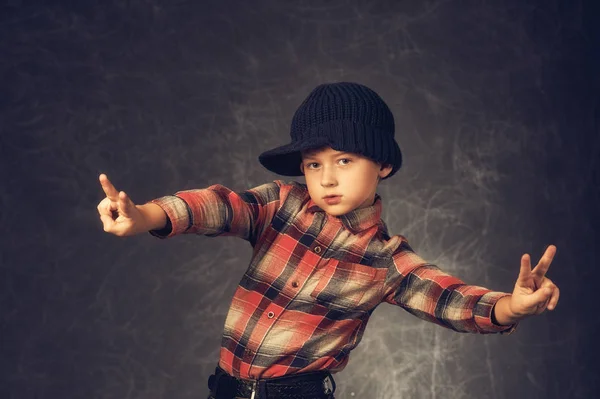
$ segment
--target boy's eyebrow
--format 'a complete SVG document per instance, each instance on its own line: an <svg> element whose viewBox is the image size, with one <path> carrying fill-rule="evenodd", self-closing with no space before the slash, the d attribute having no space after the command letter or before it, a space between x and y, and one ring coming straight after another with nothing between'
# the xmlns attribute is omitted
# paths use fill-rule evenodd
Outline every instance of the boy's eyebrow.
<svg viewBox="0 0 600 399"><path fill-rule="evenodd" d="M306 153L302 154L303 158L317 159L317 152L308 152L310 153ZM353 153L349 152L340 152L333 154L332 157L336 157L344 155L354 155Z"/></svg>

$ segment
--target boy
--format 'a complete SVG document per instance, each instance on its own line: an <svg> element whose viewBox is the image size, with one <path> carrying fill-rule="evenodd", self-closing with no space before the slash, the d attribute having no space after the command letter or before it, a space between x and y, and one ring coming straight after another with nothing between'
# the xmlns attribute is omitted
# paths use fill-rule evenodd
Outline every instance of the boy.
<svg viewBox="0 0 600 399"><path fill-rule="evenodd" d="M254 249L251 261L236 290L226 319L218 367L209 380L210 398L333 398L335 384L331 375L345 368L350 351L358 345L370 316L378 304L386 302L400 306L418 317L457 331L479 333L511 333L523 317L556 308L560 291L545 275L557 249L550 245L538 264L532 271L528 254L522 257L520 273L512 295L467 285L420 258L401 235L390 236L381 218L382 200L375 192L379 181L391 177L401 166L402 156L394 137L394 121L390 109L375 92L363 85L343 82L321 85L314 89L299 107L292 120L291 143L263 153L258 159L267 169L284 176L304 175L306 183L276 181L237 194L219 184L200 190L183 191L137 207L124 193L116 190L104 174L99 178L107 197L97 206L105 231L121 236L149 231L154 236L164 238L184 233L211 235L236 235L249 241Z"/></svg>

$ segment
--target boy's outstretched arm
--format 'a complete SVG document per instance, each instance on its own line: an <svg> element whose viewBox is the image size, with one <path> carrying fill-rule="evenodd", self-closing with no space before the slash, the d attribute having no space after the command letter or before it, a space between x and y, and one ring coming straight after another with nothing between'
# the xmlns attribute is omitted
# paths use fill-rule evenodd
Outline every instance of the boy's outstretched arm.
<svg viewBox="0 0 600 399"><path fill-rule="evenodd" d="M157 205L167 216L167 225L160 230L151 229L150 234L159 238L166 238L181 234L200 234L212 237L221 236L234 236L242 238L254 245L270 223L292 187L280 181L275 181L239 192L235 192L230 189L219 184L215 184L203 189L195 189L179 191L173 195L169 195L154 199L149 204Z"/></svg>
<svg viewBox="0 0 600 399"><path fill-rule="evenodd" d="M528 254L524 254L521 259L521 268L512 295L501 298L494 307L493 312L494 317L498 324L503 325L509 325L513 324L527 316L532 315L540 314L546 310L554 310L558 303L560 292L558 288L551 280L545 276L556 252L556 246L550 245L536 266L532 270L530 257Z"/></svg>

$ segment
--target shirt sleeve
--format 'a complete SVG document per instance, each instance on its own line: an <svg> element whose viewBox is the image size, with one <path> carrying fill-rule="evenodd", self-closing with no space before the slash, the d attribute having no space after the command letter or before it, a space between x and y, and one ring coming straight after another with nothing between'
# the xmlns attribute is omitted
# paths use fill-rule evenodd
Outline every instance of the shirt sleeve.
<svg viewBox="0 0 600 399"><path fill-rule="evenodd" d="M204 189L180 191L172 195L161 197L149 202L159 205L167 215L167 225L163 229L149 231L151 235L162 239L181 234L200 234L210 236L236 236L249 241L254 245L279 208L281 181L275 181L241 192L237 193L221 185L213 185Z"/></svg>
<svg viewBox="0 0 600 399"><path fill-rule="evenodd" d="M444 272L437 266L426 262L416 254L404 239L393 257L393 266L391 266L386 279L386 293L384 301L394 305L398 305L419 318L459 332L484 334L491 333L511 333L516 329L516 325L506 326L495 324L492 320L492 310L499 299L510 294L502 292L496 292L482 287L466 284L459 279Z"/></svg>

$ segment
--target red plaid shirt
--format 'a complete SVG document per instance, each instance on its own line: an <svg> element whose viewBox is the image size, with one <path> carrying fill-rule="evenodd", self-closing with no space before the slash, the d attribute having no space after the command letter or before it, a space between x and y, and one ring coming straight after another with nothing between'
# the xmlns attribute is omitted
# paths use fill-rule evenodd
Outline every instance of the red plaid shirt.
<svg viewBox="0 0 600 399"><path fill-rule="evenodd" d="M490 291L482 287L467 285L419 257L401 235L389 236L381 215L381 198L377 195L373 206L356 210L339 217L330 216L312 202L304 183L276 181L237 194L219 184L204 189L183 191L151 201L164 209L169 221L165 230L149 232L162 239L186 232L211 236L234 235L249 241L254 248L251 261L236 290L225 322L219 365L233 376L246 379L269 378L295 373L325 369L334 372L342 370L347 363L350 351L359 344L370 316L382 301L399 306L420 318L460 332L487 333L506 331L508 327L495 325L491 319L492 308L499 298L509 294Z"/></svg>

